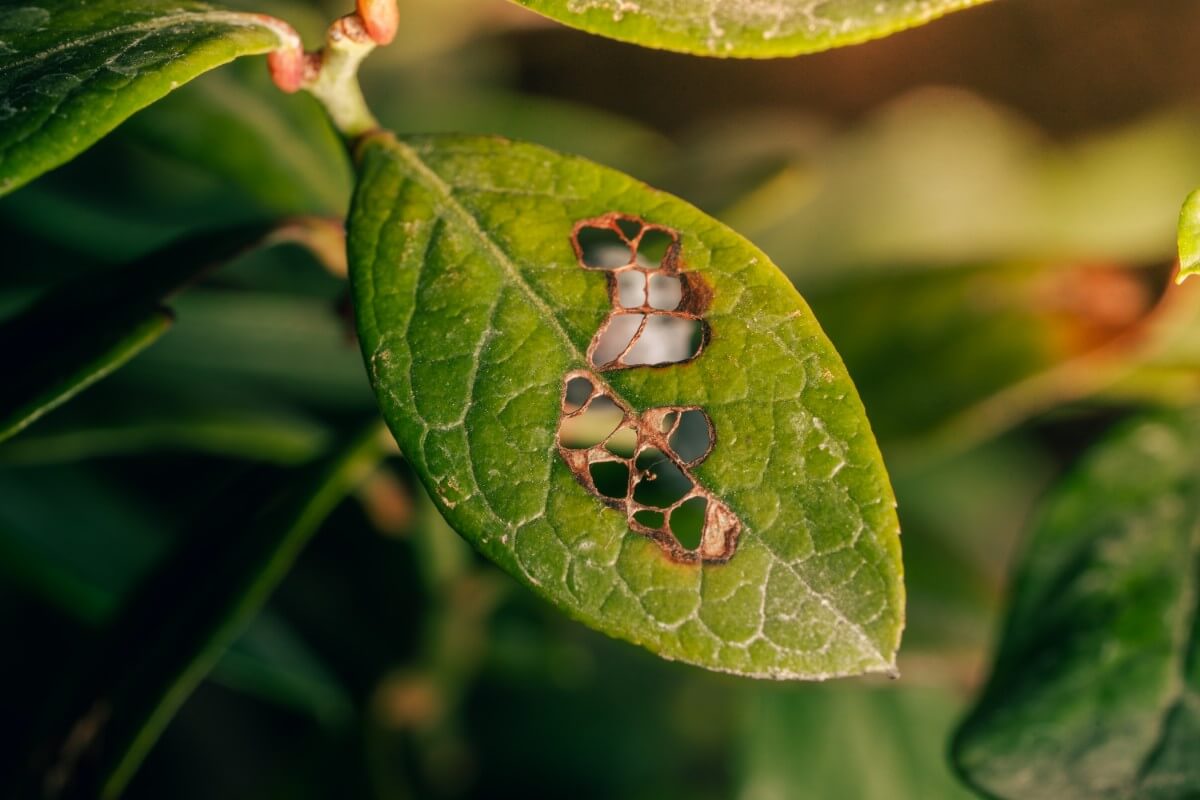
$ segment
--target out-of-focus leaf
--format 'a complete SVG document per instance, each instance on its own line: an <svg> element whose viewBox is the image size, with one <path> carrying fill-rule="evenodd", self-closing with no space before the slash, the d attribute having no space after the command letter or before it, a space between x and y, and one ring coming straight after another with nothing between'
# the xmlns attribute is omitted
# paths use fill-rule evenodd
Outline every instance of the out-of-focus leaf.
<svg viewBox="0 0 1200 800"><path fill-rule="evenodd" d="M199 525L196 533L134 592L88 658L66 677L61 715L52 716L35 745L32 771L27 780L57 788L54 796L117 797L180 705L254 617L320 523L383 457L385 449L379 426L374 423L333 454L314 463L300 475L291 474L273 491L242 481L235 495Z"/></svg>
<svg viewBox="0 0 1200 800"><path fill-rule="evenodd" d="M891 669L903 622L903 589L894 502L872 435L844 368L803 301L762 253L728 229L679 200L590 162L502 139L448 136L400 140L380 134L360 148L361 176L348 231L355 312L363 353L385 417L414 468L451 524L490 558L547 599L592 626L671 658L749 675L812 678ZM571 406L563 388L576 375L624 411L637 454L666 429L652 420L673 408L700 407L712 423L705 434L716 447L689 463L671 461L686 489L708 505L696 544L683 544L663 523L636 520L636 509L656 501L637 488L642 469L576 447L555 432ZM640 254L656 277L686 281L687 293L665 305L708 332L679 352L643 360L654 367L615 369L597 354L606 318L619 311L614 277L582 267L589 231L615 235L625 224L619 263L634 264L634 250L658 237L664 250ZM594 458L625 469L624 489L606 503L595 484Z"/></svg>
<svg viewBox="0 0 1200 800"><path fill-rule="evenodd" d="M1183 406L1200 404L1200 282L1189 282L1182 285L1170 286L1154 315L1113 376L1098 395L1099 399L1125 404L1150 403Z"/></svg>
<svg viewBox="0 0 1200 800"><path fill-rule="evenodd" d="M84 336L64 341L56 337L39 337L35 327L21 325L22 320L6 324L0 330L0 353L7 362L9 356L29 355L17 363L25 368L6 392L0 407L0 442L19 432L38 418L121 366L155 341L169 328L172 320L170 313L164 308L153 308L130 314L113 315L91 331L83 331ZM69 317L58 322L69 324Z"/></svg>
<svg viewBox="0 0 1200 800"><path fill-rule="evenodd" d="M909 463L903 457L888 457L889 471L896 491L904 536L908 619L901 665L904 669L904 657L943 658L950 668L976 669L990 643L989 635L1015 544L1037 499L1041 497L1053 469L1043 452L1026 441L1012 436L944 458Z"/></svg>
<svg viewBox="0 0 1200 800"><path fill-rule="evenodd" d="M305 92L287 96L274 87L260 64L239 62L226 69L200 78L134 117L123 132L127 139L200 168L239 188L266 210L279 213L344 215L349 203L351 175L344 148L317 102Z"/></svg>
<svg viewBox="0 0 1200 800"><path fill-rule="evenodd" d="M952 425L957 446L1021 421L1023 415L1043 409L1033 404L1010 404L1008 416L988 415L970 430L959 419L1002 391L1075 358L1094 352L1143 323L1154 301L1150 290L1135 271L1096 265L1057 266L1039 263L972 267L880 275L809 292L814 309L848 366L864 400L872 426L882 441L911 441Z"/></svg>
<svg viewBox="0 0 1200 800"><path fill-rule="evenodd" d="M824 283L859 279L882 268L925 269L1032 259L1144 264L1171 260L1179 199L1200 182L1200 121L1191 113L1166 112L1117 129L1063 144L1052 143L1023 119L961 91L925 90L900 98L844 135L833 136L809 119L748 117L729 120L691 143L670 186L757 241L806 292ZM759 190L767 192L764 203L749 202Z"/></svg>
<svg viewBox="0 0 1200 800"><path fill-rule="evenodd" d="M404 93L393 96L384 92L394 76L381 76L376 94L383 95L376 110L383 124L401 134L435 131L496 135L519 139L588 158L636 174L659 173L675 154L672 145L664 136L641 123L599 110L548 98L497 91L449 90L439 85L435 87L416 85Z"/></svg>
<svg viewBox="0 0 1200 800"><path fill-rule="evenodd" d="M107 624L133 587L164 554L170 542L158 532L166 523L119 485L98 479L79 468L60 468L51 472L26 469L0 470L0 570L7 584L37 597L92 629ZM331 677L328 670L283 621L264 610L215 665L212 678L217 683L296 708L326 722L340 722L350 714L350 702L344 689ZM62 503L64 495L73 498L71 503Z"/></svg>
<svg viewBox="0 0 1200 800"><path fill-rule="evenodd" d="M203 391L210 387L253 390L313 406L362 411L373 407L372 394L347 320L339 317L334 304L322 299L256 292L237 292L199 288L183 294L171 304L180 317L172 333L125 370L122 376L140 384L167 381L183 390Z"/></svg>
<svg viewBox="0 0 1200 800"><path fill-rule="evenodd" d="M262 226L199 236L179 242L122 269L102 274L89 274L49 292L21 314L0 324L0 357L5 365L6 387L0 402L0 443L135 356L165 331L172 317L159 303L206 269L227 260L264 238L271 228Z"/></svg>
<svg viewBox="0 0 1200 800"><path fill-rule="evenodd" d="M63 468L45 476L37 469L6 468L0 472L0 546L6 555L0 562L7 582L20 585L75 617L92 624L101 621L113 610L121 595L161 553L165 544L156 531L163 521L122 487L92 476L78 468ZM71 503L61 502L61 497L72 497Z"/></svg>
<svg viewBox="0 0 1200 800"><path fill-rule="evenodd" d="M36 6L9 2L0 8L0 111L0 195L10 192L86 149L128 117L201 73L241 56L297 44L288 26L267 16L221 11L207 4L182 0L149 0L137 3L103 0L82 4L65 0L40 0Z"/></svg>
<svg viewBox="0 0 1200 800"><path fill-rule="evenodd" d="M708 56L761 58L801 54L862 42L927 22L945 14L979 4L986 0L927 0L918 4L901 0L795 0L773 3L747 2L741 0L515 0L525 6L572 27L641 45Z"/></svg>
<svg viewBox="0 0 1200 800"><path fill-rule="evenodd" d="M755 691L748 701L739 749L741 770L738 800L826 800L830 798L854 798L858 800L968 800L972 795L956 784L943 755L945 737L952 725L960 703L944 689L828 685L817 687L766 687Z"/></svg>
<svg viewBox="0 0 1200 800"><path fill-rule="evenodd" d="M1183 798L1200 793L1200 775L1194 755L1200 744L1200 635L1197 586L1200 582L1200 413L1190 411L1141 419L1098 447L1053 497L1035 530L1015 583L1012 604L988 686L957 735L953 756L968 782L991 795L1024 800L1075 798Z"/></svg>
<svg viewBox="0 0 1200 800"><path fill-rule="evenodd" d="M214 388L194 391L190 397L168 392L154 392L154 387L127 382L100 398L89 396L90 403L75 403L17 438L0 446L0 464L59 463L156 451L188 451L292 465L311 459L328 444L328 429L296 409L220 392ZM127 403L131 391L139 397L138 407L131 409Z"/></svg>
<svg viewBox="0 0 1200 800"><path fill-rule="evenodd" d="M1178 280L1182 282L1186 278L1200 271L1200 189L1188 196L1180 214L1178 236L1178 245L1180 265Z"/></svg>

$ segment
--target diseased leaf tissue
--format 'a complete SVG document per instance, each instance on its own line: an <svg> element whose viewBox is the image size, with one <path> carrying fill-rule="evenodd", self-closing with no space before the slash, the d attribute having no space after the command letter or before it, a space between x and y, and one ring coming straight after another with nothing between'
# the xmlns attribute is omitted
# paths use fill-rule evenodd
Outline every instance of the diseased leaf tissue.
<svg viewBox="0 0 1200 800"><path fill-rule="evenodd" d="M359 341L385 417L402 450L452 526L490 558L543 597L592 627L673 658L719 670L764 677L816 679L867 672L892 672L903 623L903 586L894 500L862 406L842 363L790 282L754 246L694 208L610 169L531 145L474 136L395 137L383 133L365 140L358 152L360 180L347 231Z"/></svg>
<svg viewBox="0 0 1200 800"><path fill-rule="evenodd" d="M625 512L630 529L656 541L670 558L684 562L726 562L733 554L742 525L731 509L700 486L688 470L708 457L714 442L712 422L702 408L656 407L638 415L615 399L598 376L585 370L569 373L563 387L563 416L558 435L559 451L579 481L603 501ZM635 216L612 213L576 224L571 241L582 269L607 271L611 312L587 349L590 366L599 371L646 365L661 367L699 357L709 330L701 316L707 305L709 292L698 277L683 273L678 233L666 227L647 225Z"/></svg>

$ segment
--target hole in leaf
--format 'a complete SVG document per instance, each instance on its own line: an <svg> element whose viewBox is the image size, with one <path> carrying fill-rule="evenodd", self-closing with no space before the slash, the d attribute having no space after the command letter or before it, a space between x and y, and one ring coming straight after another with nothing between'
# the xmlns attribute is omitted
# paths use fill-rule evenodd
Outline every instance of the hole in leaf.
<svg viewBox="0 0 1200 800"><path fill-rule="evenodd" d="M629 467L624 461L598 461L590 464L589 469L593 484L598 492L605 497L623 500L628 494Z"/></svg>
<svg viewBox="0 0 1200 800"><path fill-rule="evenodd" d="M644 472L651 469L655 465L662 461L666 460L667 456L660 450L654 447L644 447L638 454L635 465L639 472Z"/></svg>
<svg viewBox="0 0 1200 800"><path fill-rule="evenodd" d="M609 452L627 459L633 456L637 444L638 438L636 430L631 427L621 427L605 442L605 447Z"/></svg>
<svg viewBox="0 0 1200 800"><path fill-rule="evenodd" d="M592 364L601 367L617 362L630 346L643 322L644 314L614 314L608 320L594 344L592 355Z"/></svg>
<svg viewBox="0 0 1200 800"><path fill-rule="evenodd" d="M564 408L569 414L578 411L587 401L593 391L593 384L585 378L578 376L568 380L564 396Z"/></svg>
<svg viewBox="0 0 1200 800"><path fill-rule="evenodd" d="M686 496L693 489L693 483L673 461L663 458L652 465L644 471L640 470L636 477L633 499L637 504L654 508L668 508Z"/></svg>
<svg viewBox="0 0 1200 800"><path fill-rule="evenodd" d="M620 306L627 308L640 308L646 304L646 274L636 270L622 272L617 276L618 288L618 302Z"/></svg>
<svg viewBox="0 0 1200 800"><path fill-rule="evenodd" d="M571 449L586 449L604 442L623 421L625 414L609 397L601 395L593 399L582 413L565 418L560 429L560 441L564 447Z"/></svg>
<svg viewBox="0 0 1200 800"><path fill-rule="evenodd" d="M670 530L682 547L688 550L696 550L702 542L706 518L707 498L696 496L688 499L675 508L670 513Z"/></svg>
<svg viewBox="0 0 1200 800"><path fill-rule="evenodd" d="M649 305L655 309L671 311L677 309L682 301L683 293L682 281L679 277L661 274L652 274L649 279Z"/></svg>
<svg viewBox="0 0 1200 800"><path fill-rule="evenodd" d="M656 407L637 415L593 374L580 371L569 373L564 383L581 387L570 392L598 391L578 411L563 413L557 441L560 453L579 481L604 502L625 511L631 530L652 538L671 559L685 563L727 561L734 553L742 526L736 514L695 480L688 470L707 457L713 435L707 415L698 407ZM576 448L567 441L573 435L576 444L582 441L590 444ZM683 460L676 447L692 460Z"/></svg>
<svg viewBox="0 0 1200 800"><path fill-rule="evenodd" d="M616 221L617 226L629 241L634 241L643 228L643 223L639 220L634 219L627 217L618 217Z"/></svg>
<svg viewBox="0 0 1200 800"><path fill-rule="evenodd" d="M712 434L709 420L705 412L697 408L683 410L678 417L678 422L669 440L670 447L681 460L688 464L692 464L703 459L712 447Z"/></svg>
<svg viewBox="0 0 1200 800"><path fill-rule="evenodd" d="M665 522L665 515L663 512L644 509L634 513L633 517L635 521L648 528L657 530L662 528Z"/></svg>
<svg viewBox="0 0 1200 800"><path fill-rule="evenodd" d="M645 328L635 343L621 361L627 366L659 365L684 362L696 356L703 341L702 325L698 319L662 314L651 314L648 319Z"/></svg>
<svg viewBox="0 0 1200 800"><path fill-rule="evenodd" d="M642 236L637 248L637 262L640 266L648 268L658 268L663 265L669 251L675 240L670 234L660 229L648 228Z"/></svg>
<svg viewBox="0 0 1200 800"><path fill-rule="evenodd" d="M691 337L689 343L688 348L693 355L691 357L698 355L704 346L705 338L705 332L703 324L697 320L695 325L691 332Z"/></svg>
<svg viewBox="0 0 1200 800"><path fill-rule="evenodd" d="M579 481L602 500L625 511L630 528L654 540L671 559L685 563L726 561L733 556L742 525L736 514L695 480L689 470L708 456L715 436L709 419L701 408L651 407L638 414L609 389L597 373L580 370L568 374L563 396L563 412L557 437L560 454ZM582 268L606 270L611 308L589 348L588 359L595 371L683 363L699 356L709 337L703 316L714 294L703 275L686 272L677 232L664 227L648 226L636 217L614 212L575 224L574 242Z"/></svg>
<svg viewBox="0 0 1200 800"><path fill-rule="evenodd" d="M576 237L583 265L595 269L611 270L630 264L633 260L633 251L615 230L605 227L584 226L578 230Z"/></svg>

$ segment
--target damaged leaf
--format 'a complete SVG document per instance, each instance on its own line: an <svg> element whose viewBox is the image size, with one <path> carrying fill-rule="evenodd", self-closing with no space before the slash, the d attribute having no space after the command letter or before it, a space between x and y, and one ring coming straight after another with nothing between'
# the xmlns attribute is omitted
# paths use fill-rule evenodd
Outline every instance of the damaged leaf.
<svg viewBox="0 0 1200 800"><path fill-rule="evenodd" d="M750 0L544 0L514 0L525 6L572 27L639 45L701 55L725 57L776 57L810 53L878 38L931 21L947 13L981 4L986 0L779 0L770 3Z"/></svg>
<svg viewBox="0 0 1200 800"><path fill-rule="evenodd" d="M72 159L133 114L191 79L238 56L270 52L280 47L298 47L299 40L288 25L264 15L231 12L188 0L148 0L136 3L104 0L83 3L66 0L33 0L7 3L0 7L0 196L9 193L44 172Z"/></svg>
<svg viewBox="0 0 1200 800"><path fill-rule="evenodd" d="M600 630L670 657L718 670L765 677L822 678L866 672L892 672L903 621L903 583L893 496L860 401L843 365L805 304L782 274L753 245L685 203L591 162L503 139L462 136L407 138L378 134L359 146L360 181L349 223L349 252L357 325L371 379L392 432L442 512L458 531L504 569L573 616ZM639 317L607 351L603 342L624 315Z"/></svg>
<svg viewBox="0 0 1200 800"><path fill-rule="evenodd" d="M972 785L990 796L1023 800L1085 798L1184 798L1200 794L1200 771L1195 755L1200 745L1200 494L1200 414L1196 410L1147 418L1117 434L1094 452L1052 498L1032 538L1013 591L1014 599L991 677L981 699L958 733L953 752L958 768Z"/></svg>

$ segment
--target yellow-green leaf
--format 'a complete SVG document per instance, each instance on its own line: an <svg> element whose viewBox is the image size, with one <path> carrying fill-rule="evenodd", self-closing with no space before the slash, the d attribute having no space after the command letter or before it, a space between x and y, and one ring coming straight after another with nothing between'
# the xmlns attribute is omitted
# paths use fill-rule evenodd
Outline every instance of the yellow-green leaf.
<svg viewBox="0 0 1200 800"><path fill-rule="evenodd" d="M0 195L6 194L84 151L128 117L201 73L243 55L256 54L298 44L289 26L263 15L232 12L189 0L150 0L134 3L115 0L33 0L0 5Z"/></svg>
<svg viewBox="0 0 1200 800"><path fill-rule="evenodd" d="M1180 267L1177 280L1181 281L1194 274L1200 273L1200 189L1188 196L1181 211L1178 232L1178 247Z"/></svg>
<svg viewBox="0 0 1200 800"><path fill-rule="evenodd" d="M767 3L762 0L514 0L531 9L575 28L640 45L709 56L766 58L802 54L863 42L931 21L947 13L981 4L988 0L776 0Z"/></svg>
<svg viewBox="0 0 1200 800"><path fill-rule="evenodd" d="M893 496L861 403L844 367L801 297L766 256L732 231L686 203L586 160L496 138L457 136L402 139L381 133L360 146L360 181L349 224L349 250L357 326L367 366L384 414L403 451L452 525L487 556L551 602L591 626L674 659L757 677L819 678L892 670L904 618L902 571ZM627 330L625 356L607 342L623 316L643 316L644 339ZM648 298L627 284L649 281L649 306L631 309Z"/></svg>

